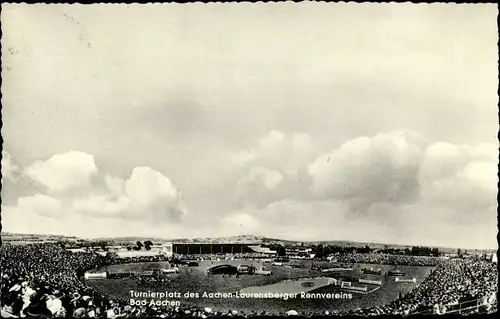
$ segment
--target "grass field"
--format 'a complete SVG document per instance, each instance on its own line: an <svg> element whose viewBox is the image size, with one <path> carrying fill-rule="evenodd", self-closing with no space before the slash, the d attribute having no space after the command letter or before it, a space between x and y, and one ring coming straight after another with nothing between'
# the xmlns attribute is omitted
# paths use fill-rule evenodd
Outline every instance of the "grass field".
<svg viewBox="0 0 500 319"><path fill-rule="evenodd" d="M223 261L204 261L200 263L200 267L191 267L181 266L179 274L168 274L168 281L141 283L134 279L118 279L88 280L87 284L104 293L116 298L130 300L130 291L177 292L182 295L187 292L198 293L200 298L182 298L168 300L178 300L182 306L194 305L222 310L234 309L248 312L252 310L260 312L264 310L276 313L293 309L307 312L319 310L345 310L378 305L387 303L397 298L400 292L408 291L414 287L414 283L395 283L392 277L362 274L357 268L369 267L380 268L385 272L394 266L360 264L355 266L355 270L339 273L322 274L318 272L310 272L312 262L303 260L295 262L303 264L305 268L287 268L265 264L266 269L272 271L272 276L248 275L225 277L221 275L207 275L206 269L218 264L230 264L234 265L247 264L259 265L256 261ZM320 277L325 276L339 279L353 277L383 281L381 288L369 294L353 293L351 299L248 299L226 298L202 298L203 292L211 293L215 292L228 293L235 293L244 288L274 284L289 279L295 279L307 277ZM108 270L110 273L147 270L170 267L168 263L139 263L135 264L113 265L98 270ZM433 267L406 267L398 267L409 277L415 277L418 285L427 275ZM312 291L320 293L338 293L340 289L331 285ZM314 262L315 266L321 263Z"/></svg>

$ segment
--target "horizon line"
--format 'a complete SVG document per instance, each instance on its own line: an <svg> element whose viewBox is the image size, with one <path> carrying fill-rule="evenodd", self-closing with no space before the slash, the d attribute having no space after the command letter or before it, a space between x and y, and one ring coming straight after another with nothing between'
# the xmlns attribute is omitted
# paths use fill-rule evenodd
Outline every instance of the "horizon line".
<svg viewBox="0 0 500 319"><path fill-rule="evenodd" d="M357 244L368 244L392 246L402 246L435 248L473 250L498 250L498 247L482 248L461 247L445 246L428 245L416 244L401 244L377 242L335 239L305 240L286 239L257 235L251 235L247 234L216 237L189 237L169 238L153 236L112 236L106 237L100 236L92 237L88 237L72 235L50 234L20 233L5 232L1 232L0 237L5 234L20 235L47 236L75 238L89 240L107 239L109 240L127 238L138 238L157 239L169 241L173 241L182 239L186 240L203 239L201 238L214 239L220 239L234 237L254 237L262 239L267 239L279 241L283 241L303 243L339 242L343 242Z"/></svg>

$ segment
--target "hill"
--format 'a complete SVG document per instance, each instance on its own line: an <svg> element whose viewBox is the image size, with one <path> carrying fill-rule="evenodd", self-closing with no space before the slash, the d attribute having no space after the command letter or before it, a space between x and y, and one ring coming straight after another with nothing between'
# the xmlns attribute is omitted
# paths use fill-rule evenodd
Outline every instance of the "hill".
<svg viewBox="0 0 500 319"><path fill-rule="evenodd" d="M108 245L127 245L134 244L138 241L143 242L149 240L156 244L169 243L167 242L186 243L240 243L269 245L302 246L322 245L352 247L363 247L367 246L373 249L388 249L386 248L400 249L411 248L411 245L388 244L369 242L358 242L334 240L318 241L306 241L290 240L251 235L243 235L211 238L207 237L203 238L173 238L143 237L136 236L124 237L81 238L73 236L55 235L33 234L1 233L3 243L20 244L50 242L107 242ZM433 248L438 248L443 252L456 252L458 248L448 247L430 247ZM471 250L468 252L481 251L494 252L494 249Z"/></svg>

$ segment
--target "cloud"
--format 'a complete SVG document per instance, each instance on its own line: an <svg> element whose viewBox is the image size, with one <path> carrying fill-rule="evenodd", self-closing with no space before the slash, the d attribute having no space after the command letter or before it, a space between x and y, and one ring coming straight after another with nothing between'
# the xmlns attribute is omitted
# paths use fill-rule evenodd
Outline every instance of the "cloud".
<svg viewBox="0 0 500 319"><path fill-rule="evenodd" d="M307 186L309 182L305 167L316 156L316 147L309 135L305 133L293 133L288 135L276 130L271 130L266 136L258 140L255 148L239 151L232 156L233 162L240 170L236 174L241 174L236 186L236 198L240 208L246 205L263 207L275 201L288 198L300 198L309 197L310 191Z"/></svg>
<svg viewBox="0 0 500 319"><path fill-rule="evenodd" d="M492 144L481 144L476 146L456 145L444 142L438 142L429 146L426 150L418 176L423 200L430 201L436 205L450 207L467 214L473 214L474 212L486 210L491 207L496 207L497 203L496 199L498 179L498 145Z"/></svg>
<svg viewBox="0 0 500 319"><path fill-rule="evenodd" d="M60 218L63 214L61 201L52 197L40 194L36 194L36 195L18 198L18 206L21 211L38 214L39 215L50 218Z"/></svg>
<svg viewBox="0 0 500 319"><path fill-rule="evenodd" d="M13 160L11 156L7 151L3 150L2 151L2 158L1 162L2 168L1 167L2 175L2 184L4 179L12 181L14 181L18 178L16 176L19 171L19 167Z"/></svg>
<svg viewBox="0 0 500 319"><path fill-rule="evenodd" d="M262 148L270 148L268 149L276 148L280 144L284 142L285 136L282 132L275 130L271 130L268 135L264 138L260 139L259 146Z"/></svg>
<svg viewBox="0 0 500 319"><path fill-rule="evenodd" d="M423 146L420 138L415 134L408 131L395 131L393 132L379 134L373 137L360 137L346 142L336 149L317 158L308 168L309 173L313 180L313 191L319 198L328 199L344 200L350 203L352 211L360 211L365 210L373 203L382 202L399 203L414 199L418 194L419 188L417 176Z"/></svg>
<svg viewBox="0 0 500 319"><path fill-rule="evenodd" d="M58 192L62 192L84 186L89 184L92 176L96 174L98 170L93 156L83 152L73 151L55 155L45 161L41 160L34 163L25 169L24 173L34 181L46 187L50 193Z"/></svg>
<svg viewBox="0 0 500 319"><path fill-rule="evenodd" d="M270 130L266 136L258 140L255 147L245 150L241 150L231 155L231 161L236 167L246 166L253 166L260 165L284 172L284 173L293 172L310 161L315 156L316 148L317 147L308 134L299 132L286 135L282 132L275 130Z"/></svg>
<svg viewBox="0 0 500 319"><path fill-rule="evenodd" d="M321 228L326 223L331 228L341 225L350 231L334 230L336 235L354 239L382 240L380 233L384 233L387 241L396 242L409 234L409 242L418 243L420 234L425 234L428 244L437 245L448 241L443 234L449 235L469 224L475 234L481 234L481 229L490 230L492 225L496 225L496 210L498 145L487 143L475 145L457 145L447 142L431 142L415 132L402 130L382 133L369 137L360 137L349 140L332 150L316 157L308 164L295 163L296 174L288 174L271 166L260 166L263 150L256 147L254 162L248 165L248 170L238 182L236 188L239 206L236 215L248 215L259 222L261 232L270 234L296 235L290 230L299 227L305 237L317 235L329 237L332 231ZM286 143L287 137L273 132L266 139L265 145L276 151ZM307 146L311 142L307 135L288 140L295 140L295 145ZM489 242L488 236L494 239L495 232L483 234L476 244ZM424 228L427 221L433 221L432 236ZM371 230L359 233L353 230L359 228ZM284 160L290 152L280 155ZM276 183L265 183L266 178Z"/></svg>
<svg viewBox="0 0 500 319"><path fill-rule="evenodd" d="M164 197L175 201L180 195L177 189L173 185L169 179L158 172L148 167L138 167L133 169L131 176L125 183L125 192L130 198L141 203L147 203L152 201L158 197Z"/></svg>
<svg viewBox="0 0 500 319"><path fill-rule="evenodd" d="M101 217L117 217L123 214L129 210L131 205L131 199L126 196L120 196L116 197L110 196L90 196L84 199L76 199L73 204L73 209L78 212L86 214L90 216Z"/></svg>
<svg viewBox="0 0 500 319"><path fill-rule="evenodd" d="M75 200L73 204L73 209L78 212L87 215L97 217L111 217L148 220L158 222L178 222L188 213L179 190L172 184L170 180L159 172L147 167L138 167L134 168L129 178L125 181L119 178L106 175L105 182L112 194L98 195L93 195Z"/></svg>
<svg viewBox="0 0 500 319"><path fill-rule="evenodd" d="M349 205L352 213L370 213L372 205L387 204L396 206L418 202L434 209L453 208L457 219L460 214L480 213L496 205L498 146L486 142L473 146L457 145L447 142L429 143L420 136L409 131L394 131L370 137L360 137L346 142L337 149L321 156L309 166L308 170L313 180L312 188L317 198L344 201ZM377 216L384 213L380 211Z"/></svg>
<svg viewBox="0 0 500 319"><path fill-rule="evenodd" d="M294 134L289 137L279 131L272 131L264 138L260 140L258 147L251 150L246 170L236 184L236 194L239 207L264 209L269 205L273 206L279 202L296 201L308 202L319 201L341 202L348 210L347 218L355 218L359 215L373 215L382 218L390 218L390 214L397 214L398 207L419 203L420 207L433 210L446 208L454 211L458 222L459 215L488 214L488 209L496 206L498 145L490 143L481 143L477 145L457 145L447 142L431 142L419 134L409 130L398 130L378 134L370 137L359 137L346 141L338 147L313 158L308 162L304 161L316 153L318 148L307 134ZM297 161L289 160L300 153L298 149L307 154Z"/></svg>
<svg viewBox="0 0 500 319"><path fill-rule="evenodd" d="M244 150L231 155L231 162L237 166L242 166L252 162L256 159L256 156L255 151L250 150Z"/></svg>
<svg viewBox="0 0 500 319"><path fill-rule="evenodd" d="M237 201L245 205L249 204L258 206L265 205L270 201L274 193L285 177L280 172L261 166L255 166L250 169L250 171L239 180L236 186L236 193Z"/></svg>
<svg viewBox="0 0 500 319"><path fill-rule="evenodd" d="M120 194L123 192L124 188L125 181L123 179L106 174L104 179L105 183L109 190L110 190L115 193Z"/></svg>

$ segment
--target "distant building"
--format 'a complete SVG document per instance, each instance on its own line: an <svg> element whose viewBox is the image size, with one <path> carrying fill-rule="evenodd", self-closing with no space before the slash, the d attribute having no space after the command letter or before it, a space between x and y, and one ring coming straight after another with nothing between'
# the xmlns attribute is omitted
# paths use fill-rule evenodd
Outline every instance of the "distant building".
<svg viewBox="0 0 500 319"><path fill-rule="evenodd" d="M134 257L147 257L152 256L150 257L156 256L160 256L161 254L160 250L156 249L155 250L151 249L153 250L138 250L140 251L132 250L123 250L114 252L121 258ZM106 254L104 251L104 255Z"/></svg>
<svg viewBox="0 0 500 319"><path fill-rule="evenodd" d="M286 254L287 256L296 257L305 257L309 258L312 253L312 248L289 248L291 249L286 249Z"/></svg>
<svg viewBox="0 0 500 319"><path fill-rule="evenodd" d="M255 245L253 246L249 246L249 247L253 252L262 254L263 255L273 255L277 254L277 252L267 247L262 247L259 245Z"/></svg>
<svg viewBox="0 0 500 319"><path fill-rule="evenodd" d="M161 254L168 258L172 256L173 254L173 243L170 243L166 244L162 244L160 248Z"/></svg>
<svg viewBox="0 0 500 319"><path fill-rule="evenodd" d="M257 245L253 243L212 243L208 242L188 243L175 243L175 241L172 245L172 249L174 254L230 254L257 253L264 253L270 250L266 249L260 251L259 249L260 245Z"/></svg>

